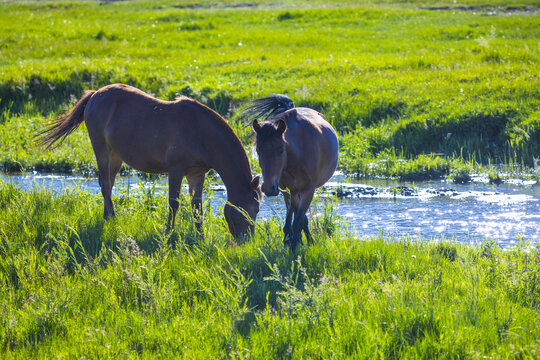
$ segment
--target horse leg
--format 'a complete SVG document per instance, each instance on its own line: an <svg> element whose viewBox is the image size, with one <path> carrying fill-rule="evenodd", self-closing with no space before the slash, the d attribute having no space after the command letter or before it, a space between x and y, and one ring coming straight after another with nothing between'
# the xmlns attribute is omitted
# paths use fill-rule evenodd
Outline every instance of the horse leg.
<svg viewBox="0 0 540 360"><path fill-rule="evenodd" d="M167 234L171 231L174 226L175 221L175 217L179 206L179 200L178 200L181 189L181 186L184 175L184 170L180 167L172 167L169 171L169 179L168 183L169 187L169 211L167 223Z"/></svg>
<svg viewBox="0 0 540 360"><path fill-rule="evenodd" d="M289 244L292 237L292 217L294 212L293 209L291 201L291 195L288 191L284 191L283 194L286 207L287 210L286 215L285 223L283 228L284 236L284 243L285 245Z"/></svg>
<svg viewBox="0 0 540 360"><path fill-rule="evenodd" d="M111 199L110 206L111 206L112 216L114 216L115 215L114 208L111 197L112 193L112 188L114 185L115 179L122 165L122 161L120 157L113 152L111 152L109 160L109 182L110 186L109 191L109 199Z"/></svg>
<svg viewBox="0 0 540 360"><path fill-rule="evenodd" d="M298 215L298 211L300 200L300 194L296 193L295 194L291 196L291 207L292 211L291 212L291 220L292 220L293 215L295 220ZM290 244L290 239L292 239L293 233L292 223L291 225L290 223L289 234L289 242ZM304 245L303 244L302 237L300 234L299 240L300 244ZM306 237L308 237L308 241L309 243L310 239L307 234ZM302 230L304 230L304 226L302 226ZM308 230L308 235L309 233L309 228ZM307 222L307 217L306 220Z"/></svg>
<svg viewBox="0 0 540 360"><path fill-rule="evenodd" d="M293 232L292 239L290 245L290 250L294 253L299 242L301 243L302 232L304 225L307 220L306 216L306 212L310 205L313 198L314 193L314 189L310 189L299 193L298 206L294 215L294 219L292 227Z"/></svg>
<svg viewBox="0 0 540 360"><path fill-rule="evenodd" d="M306 236L307 242L308 245L312 245L314 242L313 243L313 238L310 232L309 228L309 224L308 220L307 215L304 215L304 223L302 229L303 231Z"/></svg>
<svg viewBox="0 0 540 360"><path fill-rule="evenodd" d="M114 206L112 200L112 187L113 187L116 175L120 169L123 161L111 150L107 149L103 151L95 151L99 174L99 183L104 201L104 219L108 219L115 216Z"/></svg>
<svg viewBox="0 0 540 360"><path fill-rule="evenodd" d="M202 197L202 193L204 184L205 174L203 171L202 173L190 174L186 176L188 182L189 188L189 192L192 198L191 200L191 204L195 218L195 224L197 231L202 238L204 236L203 229L203 220Z"/></svg>

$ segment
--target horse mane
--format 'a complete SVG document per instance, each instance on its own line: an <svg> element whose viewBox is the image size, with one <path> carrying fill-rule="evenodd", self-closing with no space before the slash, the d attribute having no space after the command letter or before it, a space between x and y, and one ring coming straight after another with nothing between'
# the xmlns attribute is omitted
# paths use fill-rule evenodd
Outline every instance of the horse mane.
<svg viewBox="0 0 540 360"><path fill-rule="evenodd" d="M242 110L241 115L244 119L245 124L249 125L256 119L261 119L266 120L272 117L274 117L286 111L295 107L294 103L288 96L281 94L271 94L273 95L249 101L248 106Z"/></svg>

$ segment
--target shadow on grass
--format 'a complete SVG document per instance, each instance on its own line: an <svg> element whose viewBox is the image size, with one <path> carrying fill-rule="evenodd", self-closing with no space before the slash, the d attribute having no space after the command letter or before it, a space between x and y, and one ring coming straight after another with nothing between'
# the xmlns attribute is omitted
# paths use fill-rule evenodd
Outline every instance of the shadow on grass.
<svg viewBox="0 0 540 360"><path fill-rule="evenodd" d="M34 75L21 81L12 80L0 83L0 123L5 113L20 114L31 112L36 112L46 116L67 110L65 106L76 103L85 89L95 90L113 83L124 83L139 88L144 91L171 101L180 94L194 98L215 110L223 116L229 115L232 103L232 97L228 92L207 87L199 89L168 87L161 78L155 77L150 77L142 79L128 74L117 73L111 70L93 71L85 69L68 74L65 78L50 78ZM167 87L168 91L162 91Z"/></svg>
<svg viewBox="0 0 540 360"><path fill-rule="evenodd" d="M2 83L0 83L0 114L7 112L14 114L20 114L25 112L30 108L35 111L47 115L56 112L65 104L71 101L72 102L79 98L85 88L89 89L102 87L117 80L119 76L112 71L92 71L85 69L81 71L73 72L63 79L42 77L38 75L33 75L21 82L17 82L13 80ZM122 80L127 83L137 85L136 79L132 77L124 77Z"/></svg>

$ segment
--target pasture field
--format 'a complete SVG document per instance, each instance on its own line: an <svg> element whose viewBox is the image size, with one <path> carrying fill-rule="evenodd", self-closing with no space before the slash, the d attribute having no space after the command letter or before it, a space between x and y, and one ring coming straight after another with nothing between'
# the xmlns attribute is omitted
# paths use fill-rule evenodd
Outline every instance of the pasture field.
<svg viewBox="0 0 540 360"><path fill-rule="evenodd" d="M277 220L259 221L253 238L237 245L229 236L221 213L217 216L206 207L204 240L196 239L191 211L181 211L175 233L177 248L172 250L164 233L167 206L163 197L156 197L151 187L137 194L116 196L117 216L113 221L102 221L102 198L77 189L59 195L46 190L23 191L0 180L0 358L236 358L277 359L281 358L430 359L490 358L497 359L531 359L540 357L540 248L523 243L510 251L501 251L490 241L476 248L452 243L412 242L405 238L378 237L360 240L351 235L331 204L318 203L323 213L312 220L315 245L300 248L296 258L282 246L282 232ZM189 208L189 199L181 198L182 209Z"/></svg>
<svg viewBox="0 0 540 360"><path fill-rule="evenodd" d="M341 168L349 173L415 179L466 176L475 171L491 172L494 177L512 172L516 165L531 168L534 157L540 157L539 60L540 22L538 3L533 0L503 1L398 1L381 4L377 2L284 0L280 1L149 1L57 1L0 1L0 164L5 172L28 170L64 172L94 172L95 163L86 133L81 129L54 153L35 147L31 137L47 120L67 110L80 96L84 89L95 89L113 82L128 83L164 99L172 99L181 94L196 98L227 117L245 144L251 144L251 130L243 125L238 114L243 101L274 93L286 93L300 106L308 106L322 111L341 135ZM502 163L508 165L502 169L495 166Z"/></svg>
<svg viewBox="0 0 540 360"><path fill-rule="evenodd" d="M105 223L101 197L76 189L60 193L45 189L26 192L0 180L0 359L14 358L313 358L456 359L467 358L540 358L540 247L523 242L513 249L502 251L492 241L475 248L450 242L412 241L405 236L357 239L331 204L316 198L320 213L311 219L315 245L300 248L295 258L283 247L280 220L258 220L253 239L232 240L221 212L216 216L210 207L211 188L205 189L204 239L197 238L188 199L182 195L175 232L166 236L167 201L151 186L135 193L122 192L114 198L117 217ZM283 0L137 1L0 1L0 165L3 171L95 172L95 161L86 132L81 128L53 153L36 147L32 137L50 119L72 107L84 89L95 89L113 82L126 82L166 100L182 94L198 99L226 117L251 153L251 129L243 125L239 114L243 101L278 92L287 94L300 106L310 106L323 112L341 134L341 169L354 174L420 179L450 176L463 181L474 171L487 171L493 179L534 163L532 158L540 156L539 61L540 22L537 0L396 1L383 4L376 1Z"/></svg>

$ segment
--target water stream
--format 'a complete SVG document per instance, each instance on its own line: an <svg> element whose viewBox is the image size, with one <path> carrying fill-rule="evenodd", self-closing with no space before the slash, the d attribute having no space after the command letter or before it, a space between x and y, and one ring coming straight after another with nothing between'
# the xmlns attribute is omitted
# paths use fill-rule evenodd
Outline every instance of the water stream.
<svg viewBox="0 0 540 360"><path fill-rule="evenodd" d="M363 180L355 182L345 178L342 174L336 173L323 191L319 191L310 215L315 217L322 207L325 198L335 199L336 210L347 222L359 238L382 234L388 235L407 236L413 239L432 240L444 239L473 244L480 243L485 240L495 240L503 248L513 246L523 239L536 246L540 240L540 184L535 181L515 181L496 186L481 181L462 185L446 181L438 181L415 183L399 183L388 180ZM7 183L12 183L26 190L38 188L47 188L59 192L76 187L98 195L100 191L97 178L89 177L42 174L24 174L14 176L0 175L0 179ZM260 209L259 218L267 219L273 217L283 221L285 210L282 197L266 198ZM114 193L136 191L141 187L153 186L154 182L144 181L137 176L117 177ZM225 188L221 185L211 185L214 195L211 204L214 211L220 211L226 198ZM158 192L164 196L167 192L167 179L163 178L156 181L155 185Z"/></svg>

